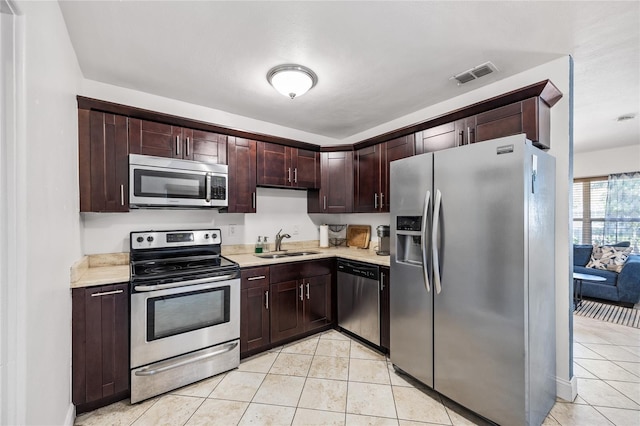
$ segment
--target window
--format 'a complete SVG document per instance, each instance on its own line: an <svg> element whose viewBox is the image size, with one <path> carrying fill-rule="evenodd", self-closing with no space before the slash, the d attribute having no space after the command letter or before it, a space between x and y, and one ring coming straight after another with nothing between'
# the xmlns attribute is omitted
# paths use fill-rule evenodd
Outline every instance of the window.
<svg viewBox="0 0 640 426"><path fill-rule="evenodd" d="M640 173L628 173L616 175L579 179L574 180L573 189L573 243L578 244L611 244L629 240L635 253L639 252L640 240Z"/></svg>

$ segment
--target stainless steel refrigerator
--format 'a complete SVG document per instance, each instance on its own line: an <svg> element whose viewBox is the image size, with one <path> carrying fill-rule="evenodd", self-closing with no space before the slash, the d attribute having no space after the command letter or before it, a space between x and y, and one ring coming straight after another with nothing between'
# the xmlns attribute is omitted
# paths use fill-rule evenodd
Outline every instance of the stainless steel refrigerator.
<svg viewBox="0 0 640 426"><path fill-rule="evenodd" d="M541 424L555 402L555 305L554 274L555 216L555 159L532 145L522 134L402 159L391 163L391 248L390 303L391 327L390 357L393 365L461 405L494 422L504 425Z"/></svg>

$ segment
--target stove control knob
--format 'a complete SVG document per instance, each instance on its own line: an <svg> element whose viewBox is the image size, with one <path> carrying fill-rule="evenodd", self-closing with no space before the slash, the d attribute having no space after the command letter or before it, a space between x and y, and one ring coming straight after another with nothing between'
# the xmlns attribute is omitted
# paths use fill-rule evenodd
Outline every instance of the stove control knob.
<svg viewBox="0 0 640 426"><path fill-rule="evenodd" d="M205 234L204 237L205 239L209 239L209 234Z"/></svg>
<svg viewBox="0 0 640 426"><path fill-rule="evenodd" d="M138 243L142 243L144 240L144 238L140 236L139 237L138 236L136 240Z"/></svg>
<svg viewBox="0 0 640 426"><path fill-rule="evenodd" d="M153 242L154 238L152 236L148 236L147 239L148 242Z"/></svg>

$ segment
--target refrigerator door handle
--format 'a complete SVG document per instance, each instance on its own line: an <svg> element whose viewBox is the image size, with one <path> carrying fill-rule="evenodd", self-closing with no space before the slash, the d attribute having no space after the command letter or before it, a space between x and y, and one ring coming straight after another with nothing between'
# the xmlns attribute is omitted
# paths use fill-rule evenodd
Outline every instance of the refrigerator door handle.
<svg viewBox="0 0 640 426"><path fill-rule="evenodd" d="M437 238L439 225L439 221L441 205L441 200L442 196L440 190L437 190L436 193L434 207L434 216L432 232L432 252L433 260L434 282L436 293L439 294L442 290L441 286L441 282L439 262L439 258L437 242Z"/></svg>
<svg viewBox="0 0 640 426"><path fill-rule="evenodd" d="M430 191L426 191L425 196L423 213L422 220L422 255L423 273L426 291L430 293L430 284L427 263L427 248L428 250L427 237L428 209L429 207L431 195Z"/></svg>

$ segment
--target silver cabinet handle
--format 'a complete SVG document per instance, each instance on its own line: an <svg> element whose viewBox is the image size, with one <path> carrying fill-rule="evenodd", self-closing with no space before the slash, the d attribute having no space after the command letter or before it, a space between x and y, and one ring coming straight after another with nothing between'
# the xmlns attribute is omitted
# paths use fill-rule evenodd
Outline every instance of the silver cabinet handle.
<svg viewBox="0 0 640 426"><path fill-rule="evenodd" d="M176 155L179 156L180 154L180 137L178 136L176 136Z"/></svg>
<svg viewBox="0 0 640 426"><path fill-rule="evenodd" d="M182 357L179 361L176 362L172 360L163 361L153 364L135 372L135 376L150 376L179 367L204 360L229 352L238 346L238 341L227 344L222 348L213 352L196 355L190 355Z"/></svg>
<svg viewBox="0 0 640 426"><path fill-rule="evenodd" d="M298 167L294 168L294 183L297 183L297 168Z"/></svg>
<svg viewBox="0 0 640 426"><path fill-rule="evenodd" d="M120 290L115 290L111 291L94 293L91 294L91 297L97 297L109 295L124 293L122 289L118 289Z"/></svg>
<svg viewBox="0 0 640 426"><path fill-rule="evenodd" d="M465 145L464 140L464 130L459 131L460 141L458 146L462 146Z"/></svg>
<svg viewBox="0 0 640 426"><path fill-rule="evenodd" d="M269 292L268 289L265 293L265 309L269 310Z"/></svg>
<svg viewBox="0 0 640 426"><path fill-rule="evenodd" d="M252 205L253 209L256 209L256 194L254 191L252 194Z"/></svg>
<svg viewBox="0 0 640 426"><path fill-rule="evenodd" d="M380 275L380 283L381 287L380 290L383 291L385 287L384 284L384 277L385 277L384 273L381 272Z"/></svg>
<svg viewBox="0 0 640 426"><path fill-rule="evenodd" d="M247 278L247 281L251 281L265 279L266 277L265 275L261 275L259 276L255 276Z"/></svg>
<svg viewBox="0 0 640 426"><path fill-rule="evenodd" d="M428 247L427 242L428 240L427 235L428 231L427 229L428 215L430 200L431 196L430 191L426 191L425 196L423 212L422 227L422 251L423 273L426 288L427 292L430 292L430 286L428 270L427 265L427 251Z"/></svg>
<svg viewBox="0 0 640 426"><path fill-rule="evenodd" d="M123 206L125 205L124 196L124 186L122 183L120 186L120 197L121 205Z"/></svg>
<svg viewBox="0 0 640 426"><path fill-rule="evenodd" d="M380 195L380 207L383 208L384 204L384 193L381 192Z"/></svg>
<svg viewBox="0 0 640 426"><path fill-rule="evenodd" d="M440 190L437 190L435 199L434 212L434 216L432 232L432 249L433 261L434 279L436 291L438 294L442 291L441 284L441 280L439 264L439 257L437 243L437 233L439 226L440 209L441 205L441 200L442 196Z"/></svg>
<svg viewBox="0 0 640 426"><path fill-rule="evenodd" d="M323 197L323 210L326 210L327 208L327 198L325 194Z"/></svg>
<svg viewBox="0 0 640 426"><path fill-rule="evenodd" d="M300 284L299 288L300 290L300 300L302 301L304 300L303 285L304 284Z"/></svg>
<svg viewBox="0 0 640 426"><path fill-rule="evenodd" d="M287 179L290 184L291 182L291 168L288 168L288 175Z"/></svg>
<svg viewBox="0 0 640 426"><path fill-rule="evenodd" d="M308 283L306 283L306 297L308 301L310 298L310 284Z"/></svg>
<svg viewBox="0 0 640 426"><path fill-rule="evenodd" d="M186 142L185 151L187 158L190 154L189 155L190 148L189 146L190 142L190 138L188 137L186 137Z"/></svg>
<svg viewBox="0 0 640 426"><path fill-rule="evenodd" d="M377 209L378 207L378 193L374 193L374 208Z"/></svg>
<svg viewBox="0 0 640 426"><path fill-rule="evenodd" d="M210 202L211 200L211 175L209 174L207 174L205 178L205 186L206 186L205 190L206 196L205 200L206 202Z"/></svg>

